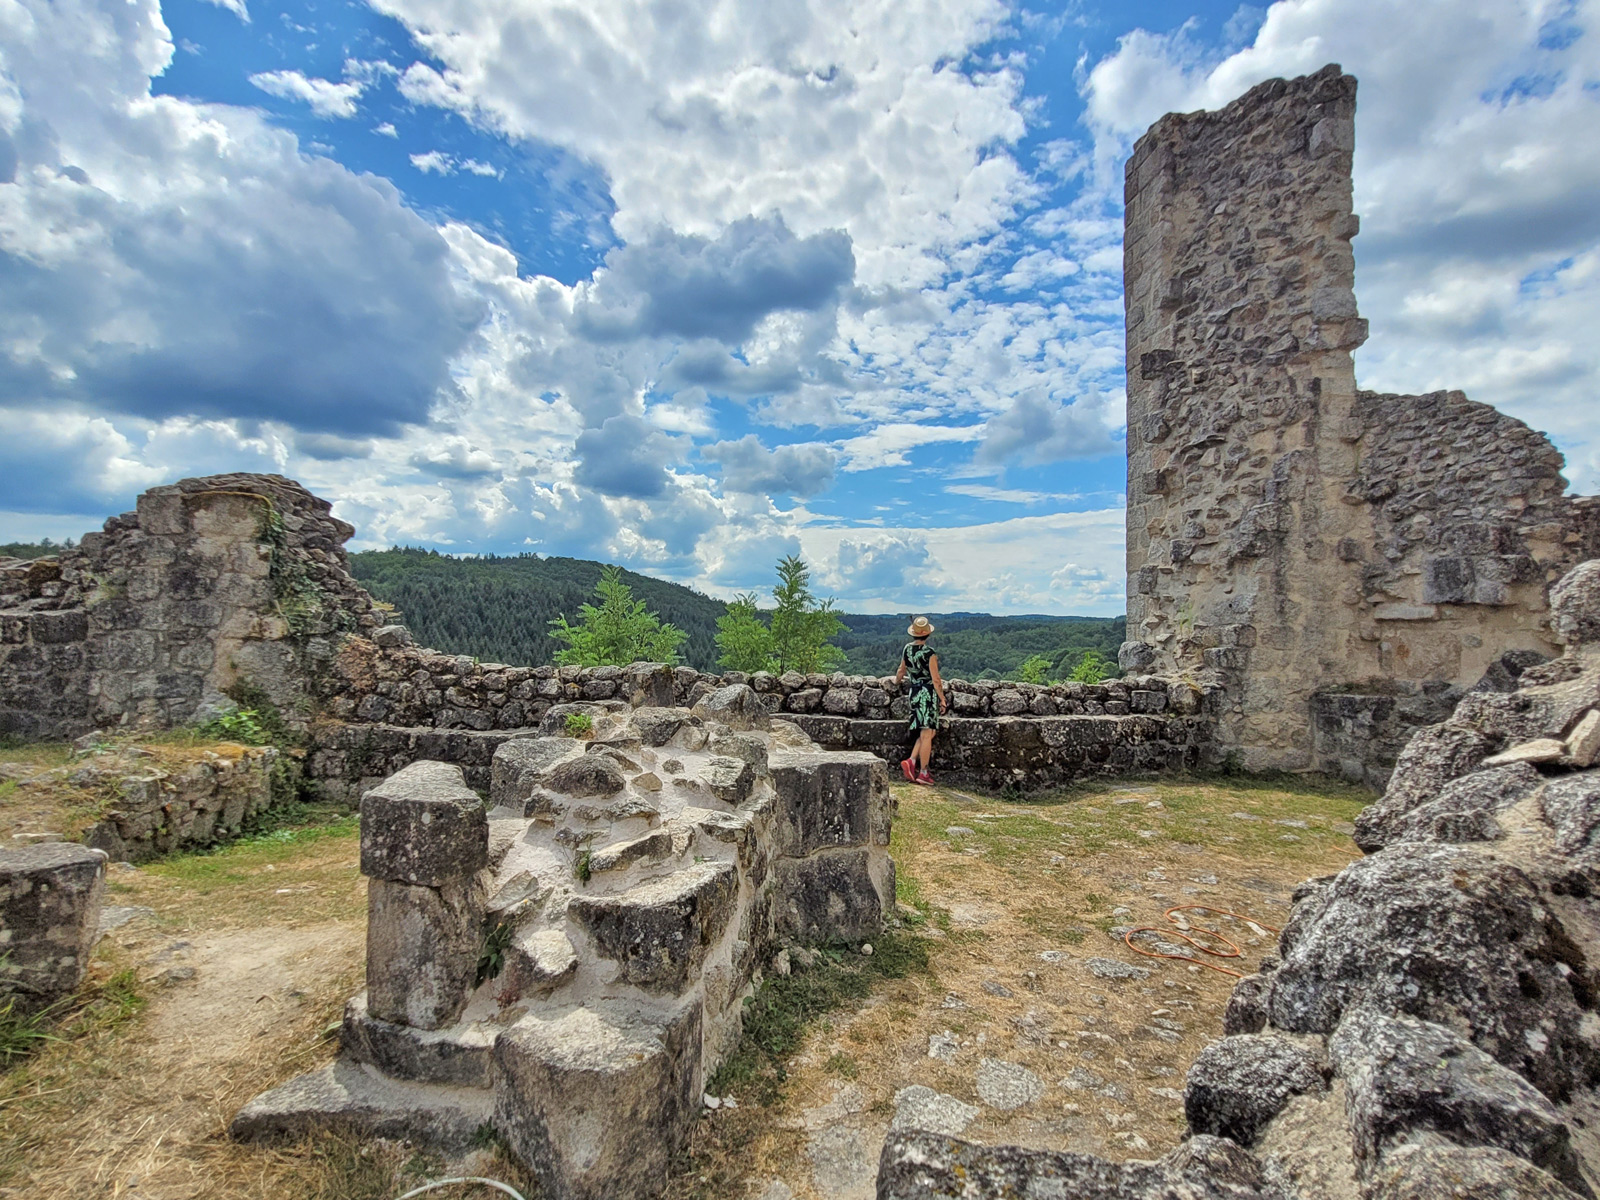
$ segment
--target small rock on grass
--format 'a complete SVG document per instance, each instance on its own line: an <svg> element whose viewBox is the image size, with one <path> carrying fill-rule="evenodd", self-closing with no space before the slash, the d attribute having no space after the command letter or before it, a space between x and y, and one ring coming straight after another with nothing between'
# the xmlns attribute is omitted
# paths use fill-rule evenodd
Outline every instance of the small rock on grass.
<svg viewBox="0 0 1600 1200"><path fill-rule="evenodd" d="M1032 1103L1043 1097L1044 1082L1034 1073L1022 1065L986 1057L980 1064L976 1078L976 1087L980 1099L991 1107L1009 1111Z"/></svg>
<svg viewBox="0 0 1600 1200"><path fill-rule="evenodd" d="M898 1090L894 1097L895 1115L891 1124L891 1130L919 1129L949 1137L958 1137L981 1113L980 1108L965 1103L955 1097L940 1093L922 1085L914 1085Z"/></svg>

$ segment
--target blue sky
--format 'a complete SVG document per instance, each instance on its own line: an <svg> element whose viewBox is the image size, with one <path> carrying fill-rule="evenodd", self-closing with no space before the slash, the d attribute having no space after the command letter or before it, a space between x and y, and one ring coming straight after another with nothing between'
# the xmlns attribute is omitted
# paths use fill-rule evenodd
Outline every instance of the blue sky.
<svg viewBox="0 0 1600 1200"><path fill-rule="evenodd" d="M1164 111L1219 106L1262 79L1340 62L1361 79L1357 161L1358 295L1374 334L1356 361L1363 386L1405 392L1457 386L1552 433L1580 490L1600 489L1594 394L1600 375L1600 56L1596 1L1286 0L1270 5L952 0L673 3L632 0L340 0L268 5L245 0L28 0L0 9L0 538L81 534L153 483L242 468L285 472L335 501L365 547L408 542L462 553L536 551L614 560L720 594L769 585L776 557L798 550L846 608L1118 613L1123 608L1121 163L1136 136Z"/></svg>

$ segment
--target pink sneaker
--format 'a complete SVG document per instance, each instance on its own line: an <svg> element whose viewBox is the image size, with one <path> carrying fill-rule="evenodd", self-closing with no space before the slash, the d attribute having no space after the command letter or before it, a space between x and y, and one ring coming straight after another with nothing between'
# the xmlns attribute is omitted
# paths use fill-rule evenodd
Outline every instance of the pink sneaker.
<svg viewBox="0 0 1600 1200"><path fill-rule="evenodd" d="M915 782L917 774L913 764L913 760L909 758L900 763L905 779L909 782Z"/></svg>
<svg viewBox="0 0 1600 1200"><path fill-rule="evenodd" d="M915 778L914 782L921 785L930 786L935 783L931 776L927 771L921 771Z"/></svg>

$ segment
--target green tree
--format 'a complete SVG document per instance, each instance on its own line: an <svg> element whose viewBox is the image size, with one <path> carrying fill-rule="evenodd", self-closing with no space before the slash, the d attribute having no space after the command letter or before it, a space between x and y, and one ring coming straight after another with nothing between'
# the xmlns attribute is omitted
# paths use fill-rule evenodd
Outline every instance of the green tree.
<svg viewBox="0 0 1600 1200"><path fill-rule="evenodd" d="M1098 683L1116 674L1116 668L1097 651L1087 650L1068 677L1070 681L1091 684Z"/></svg>
<svg viewBox="0 0 1600 1200"><path fill-rule="evenodd" d="M627 665L637 661L677 663L677 649L688 635L647 610L645 602L633 600L631 589L622 581L620 567L606 566L595 590L601 604L581 604L578 624L569 624L564 614L552 621L551 637L568 647L555 653L555 661L565 666Z"/></svg>
<svg viewBox="0 0 1600 1200"><path fill-rule="evenodd" d="M728 605L727 612L717 620L715 644L719 654L718 664L725 669L749 673L770 670L776 665L772 632L759 617L755 592L737 595Z"/></svg>
<svg viewBox="0 0 1600 1200"><path fill-rule="evenodd" d="M778 671L816 672L843 658L842 650L830 644L830 639L846 628L835 611L832 599L819 603L809 587L809 569L798 555L789 555L778 563L779 584L773 589L775 608L771 622L771 638Z"/></svg>
<svg viewBox="0 0 1600 1200"><path fill-rule="evenodd" d="M1046 674L1051 666L1051 661L1047 656L1040 654L1034 654L1025 659L1017 669L1017 681L1032 684L1041 684L1045 682Z"/></svg>

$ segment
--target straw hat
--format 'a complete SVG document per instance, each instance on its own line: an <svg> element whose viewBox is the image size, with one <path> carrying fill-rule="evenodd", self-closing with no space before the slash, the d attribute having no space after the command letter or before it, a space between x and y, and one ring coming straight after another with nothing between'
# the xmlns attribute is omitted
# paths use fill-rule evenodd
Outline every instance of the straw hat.
<svg viewBox="0 0 1600 1200"><path fill-rule="evenodd" d="M918 616L908 628L908 634L914 638L925 638L934 632L934 627L926 617Z"/></svg>

